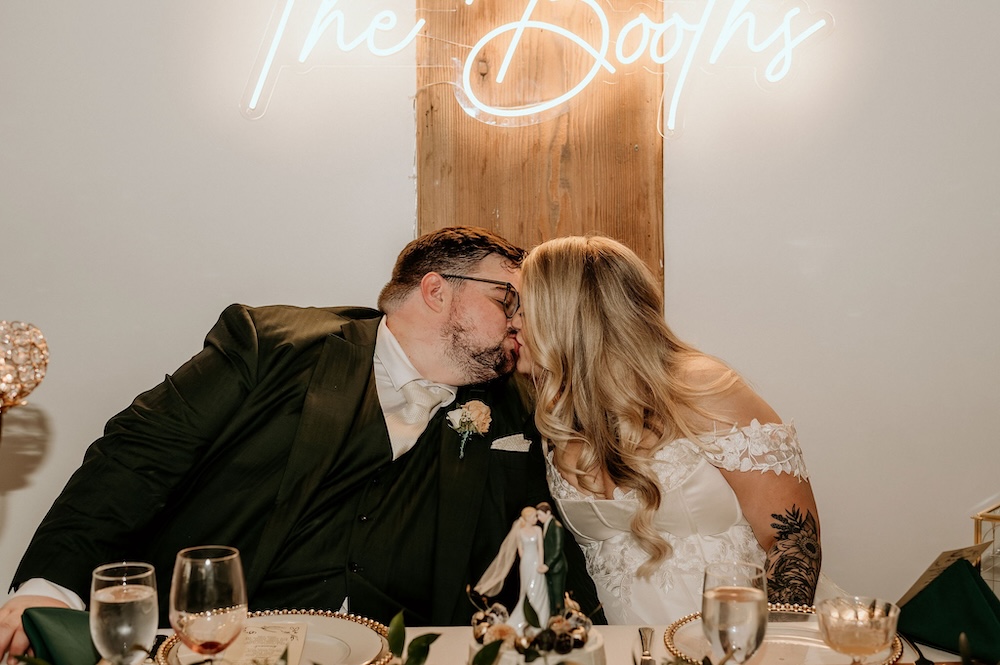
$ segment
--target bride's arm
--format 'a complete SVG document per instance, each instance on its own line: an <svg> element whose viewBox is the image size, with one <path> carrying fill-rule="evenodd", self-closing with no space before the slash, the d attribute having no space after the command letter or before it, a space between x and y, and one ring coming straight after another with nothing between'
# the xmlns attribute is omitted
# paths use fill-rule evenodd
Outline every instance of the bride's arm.
<svg viewBox="0 0 1000 665"><path fill-rule="evenodd" d="M820 525L814 496L809 482L788 473L777 474L771 471L722 471L737 497L744 514L765 553L769 602L808 604L813 603L821 565Z"/></svg>
<svg viewBox="0 0 1000 665"><path fill-rule="evenodd" d="M786 429L779 432L756 425L748 429L750 437L758 437L747 450L729 452L740 459L728 459L726 464L717 465L736 495L744 515L765 553L769 602L813 604L821 563L820 525L816 503L798 444ZM763 424L780 424L781 420L775 411L741 379L723 393L705 399L702 406L721 417L722 421L744 427L756 421ZM725 431L725 425L719 422L719 431Z"/></svg>

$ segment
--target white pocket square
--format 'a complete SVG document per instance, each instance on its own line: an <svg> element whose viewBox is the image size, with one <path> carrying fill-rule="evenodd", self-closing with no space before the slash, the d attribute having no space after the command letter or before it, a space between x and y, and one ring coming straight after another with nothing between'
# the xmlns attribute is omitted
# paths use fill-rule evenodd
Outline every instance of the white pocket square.
<svg viewBox="0 0 1000 665"><path fill-rule="evenodd" d="M528 452L531 445L531 441L527 439L521 433L504 437L494 440L491 444L491 449L496 450L501 450L511 452Z"/></svg>

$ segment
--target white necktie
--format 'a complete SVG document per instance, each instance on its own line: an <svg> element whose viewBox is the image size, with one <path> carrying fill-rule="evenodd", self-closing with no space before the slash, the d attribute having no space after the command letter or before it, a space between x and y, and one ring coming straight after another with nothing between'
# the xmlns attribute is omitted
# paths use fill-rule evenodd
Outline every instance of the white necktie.
<svg viewBox="0 0 1000 665"><path fill-rule="evenodd" d="M393 451L393 459L397 459L403 454L412 448L428 424L431 411L436 407L451 399L451 393L444 388L436 385L424 385L415 380L403 385L400 392L406 403L386 415L386 422Z"/></svg>
<svg viewBox="0 0 1000 665"><path fill-rule="evenodd" d="M426 425L429 419L431 410L439 405L450 397L450 393L440 386L423 384L416 380L413 380L404 385L401 390L403 396L406 401L406 405L400 413L400 417L405 423L413 425Z"/></svg>

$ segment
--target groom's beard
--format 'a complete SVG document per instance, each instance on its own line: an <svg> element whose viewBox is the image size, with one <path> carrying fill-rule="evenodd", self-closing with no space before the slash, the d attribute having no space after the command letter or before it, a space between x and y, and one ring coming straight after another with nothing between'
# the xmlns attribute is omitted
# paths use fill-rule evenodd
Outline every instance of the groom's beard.
<svg viewBox="0 0 1000 665"><path fill-rule="evenodd" d="M517 359L514 349L509 347L509 340L516 334L516 330L509 328L505 336L496 342L481 342L475 339L466 326L457 320L452 320L445 329L444 334L448 356L466 378L469 384L480 383L514 371Z"/></svg>

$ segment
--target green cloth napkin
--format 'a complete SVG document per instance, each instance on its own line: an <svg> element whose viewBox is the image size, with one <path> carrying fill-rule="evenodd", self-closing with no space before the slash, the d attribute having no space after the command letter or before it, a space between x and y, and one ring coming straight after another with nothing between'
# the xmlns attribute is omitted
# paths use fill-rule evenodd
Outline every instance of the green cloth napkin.
<svg viewBox="0 0 1000 665"><path fill-rule="evenodd" d="M52 665L95 665L101 658L94 646L90 637L89 612L65 608L45 607L36 607L25 610L22 616L22 624L36 656Z"/></svg>
<svg viewBox="0 0 1000 665"><path fill-rule="evenodd" d="M913 640L957 653L959 634L964 632L968 639L972 657L992 663L1000 662L1000 601L968 560L960 559L952 564L928 585L901 607L898 622L898 631Z"/></svg>

